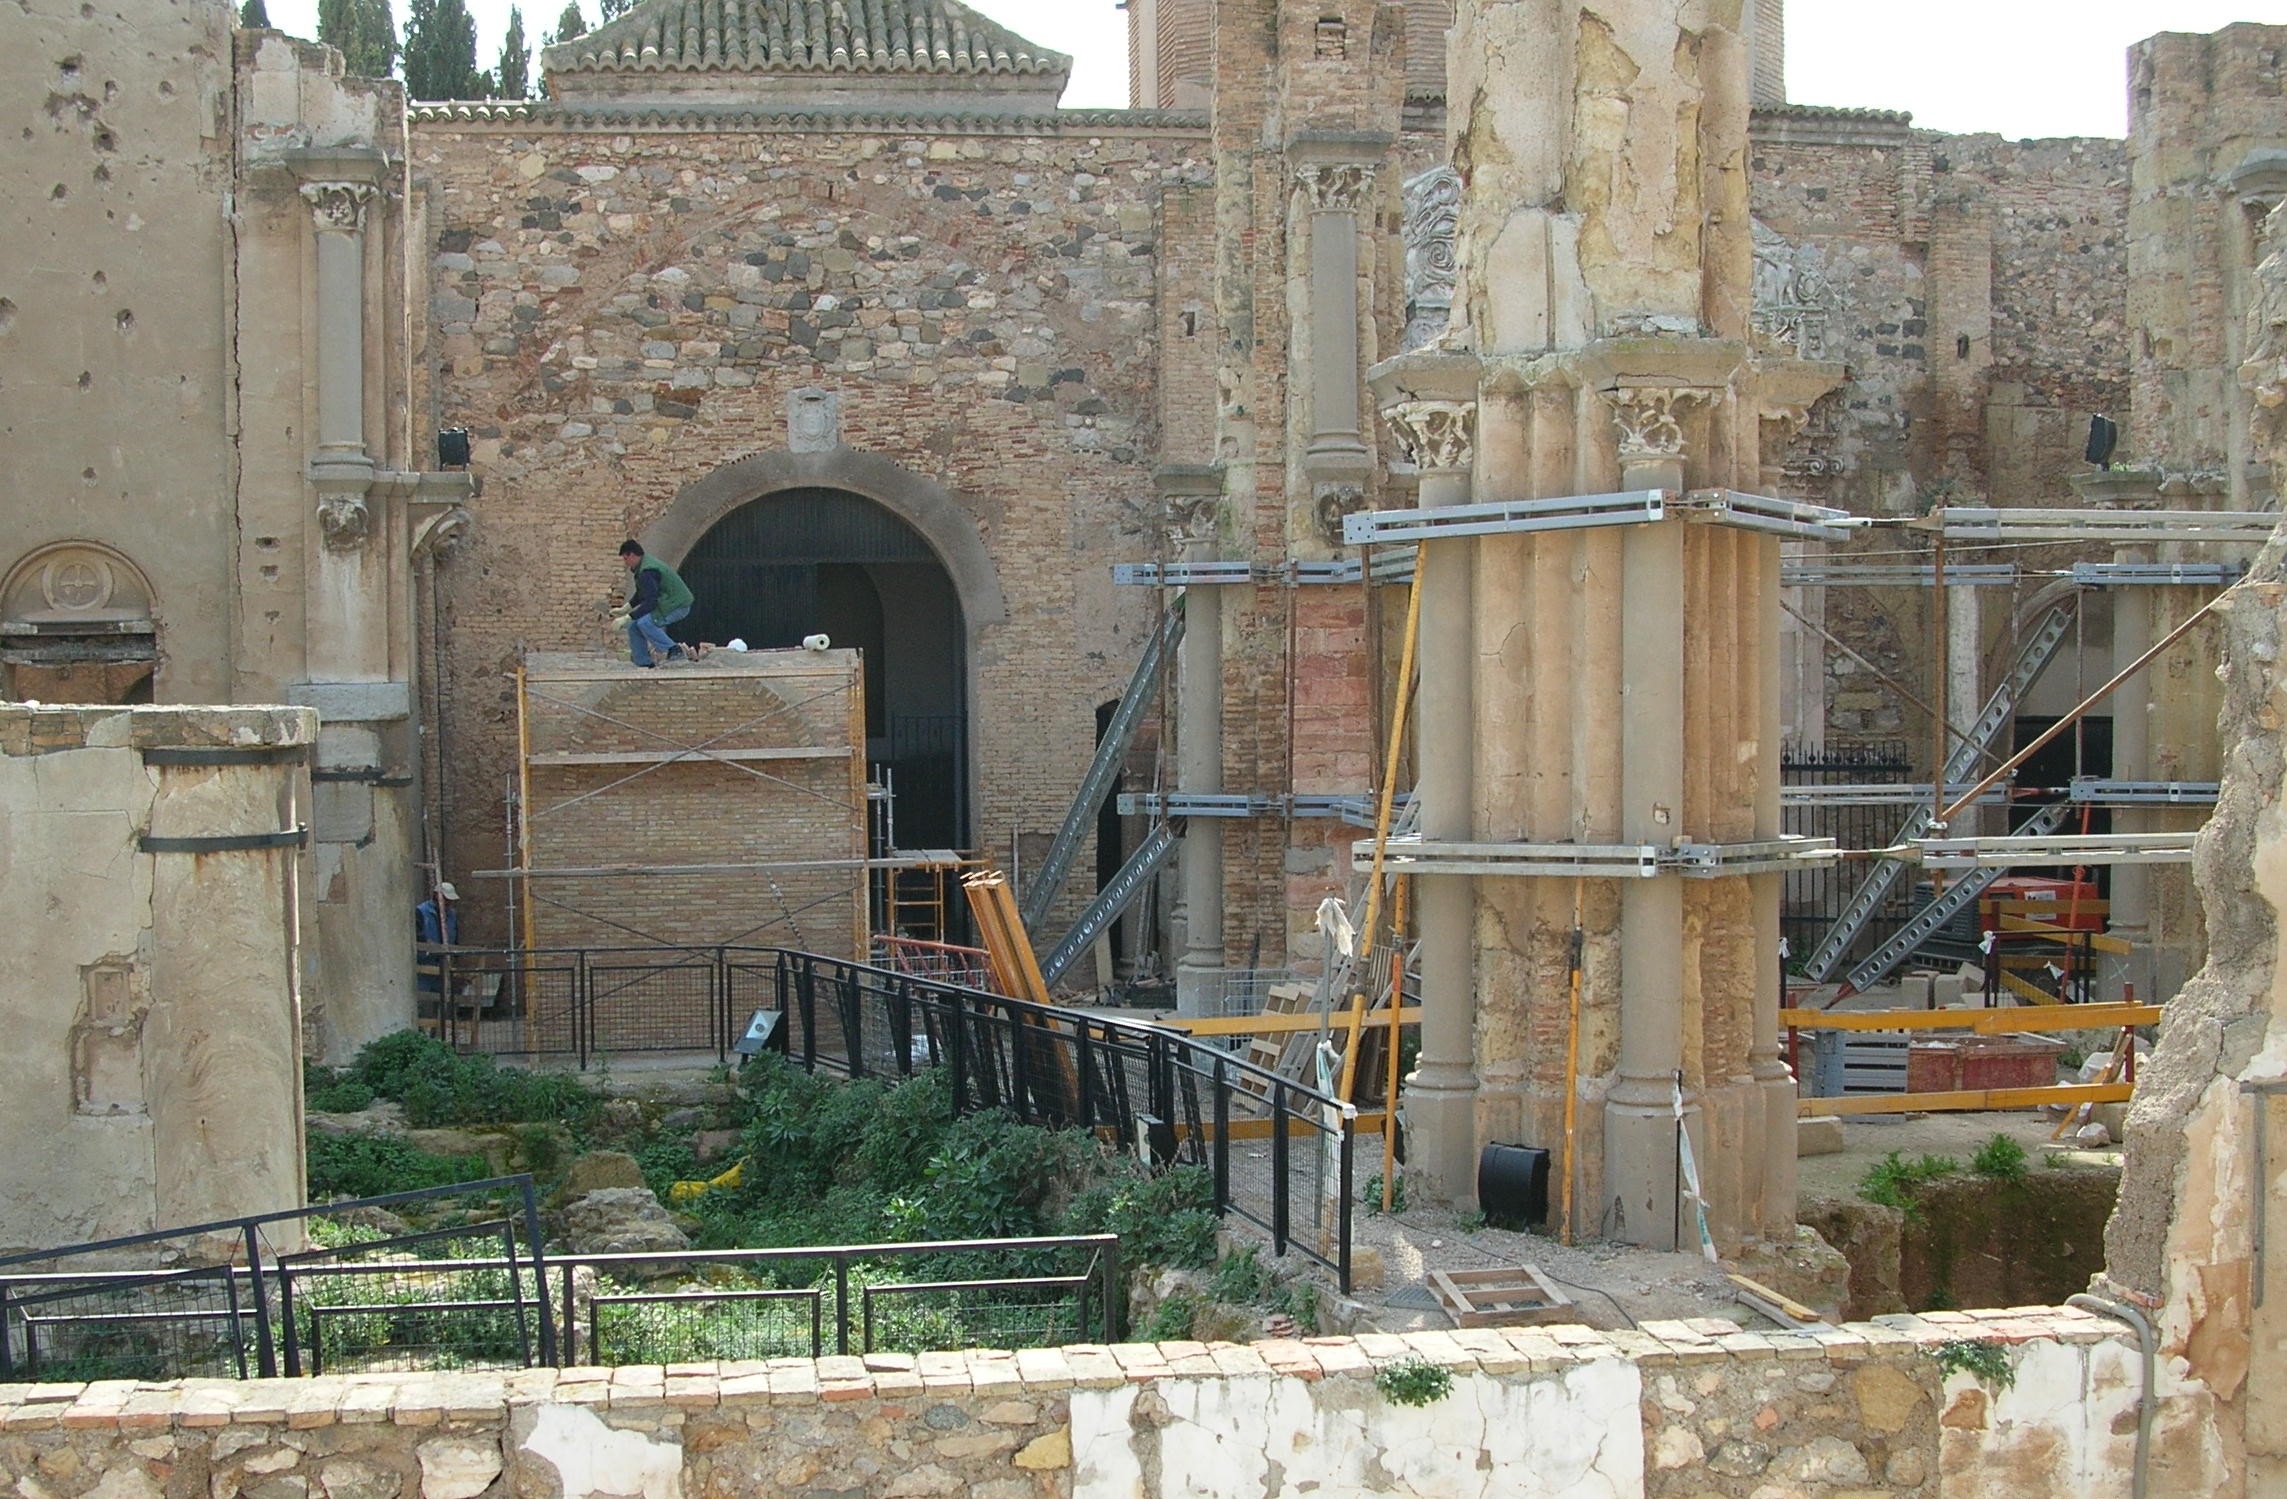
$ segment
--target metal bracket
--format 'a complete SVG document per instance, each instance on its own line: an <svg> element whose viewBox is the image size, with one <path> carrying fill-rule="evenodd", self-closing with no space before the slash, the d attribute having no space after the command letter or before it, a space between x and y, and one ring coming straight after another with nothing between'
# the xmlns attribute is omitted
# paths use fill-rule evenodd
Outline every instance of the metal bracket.
<svg viewBox="0 0 2287 1499"><path fill-rule="evenodd" d="M1646 491L1410 509L1354 512L1343 519L1343 540L1349 544L1382 544L1483 535L1526 533L1652 522L1665 518L1672 491Z"/></svg>
<svg viewBox="0 0 2287 1499"><path fill-rule="evenodd" d="M2075 835L2042 835L1955 839L1916 839L1911 845L1913 854L1926 869L1952 870L2049 865L2097 865L2179 863L2191 860L2196 831L2147 834Z"/></svg>
<svg viewBox="0 0 2287 1499"><path fill-rule="evenodd" d="M2094 540L2131 544L2170 541L2206 541L2260 544L2268 539L2282 518L2277 512L2129 510L2070 508L2032 508L1946 507L1912 526L1939 531L1948 540L2020 542Z"/></svg>
<svg viewBox="0 0 2287 1499"><path fill-rule="evenodd" d="M1838 562L1832 563L1782 563L1781 582L1783 587L1900 586L1935 587L1937 570L1934 565L1887 564ZM1947 565L1946 578L1947 586L2015 586L2020 572L2015 564L1987 564Z"/></svg>
<svg viewBox="0 0 2287 1499"><path fill-rule="evenodd" d="M2244 570L2236 564L2226 563L2075 563L2070 574L2077 585L2099 587L2153 585L2229 586L2237 581Z"/></svg>
<svg viewBox="0 0 2287 1499"><path fill-rule="evenodd" d="M1700 512L1716 523L1793 538L1838 541L1846 538L1863 524L1846 510L1726 489L1692 490L1684 498L1683 507Z"/></svg>
<svg viewBox="0 0 2287 1499"><path fill-rule="evenodd" d="M2220 783L2117 780L2092 777L2077 777L2070 783L2068 795L2071 802L2111 805L2169 804L2174 805L2214 804L2220 792Z"/></svg>
<svg viewBox="0 0 2287 1499"><path fill-rule="evenodd" d="M1933 800L1932 787L1927 783L1850 783L1846 784L1804 784L1782 786L1781 806L1928 806ZM1989 789L1979 797L1976 805L2005 805L2010 800L2006 782ZM1949 803L1971 788L1968 782L1947 788Z"/></svg>
<svg viewBox="0 0 2287 1499"><path fill-rule="evenodd" d="M1407 835L1387 840L1384 867L1396 873L1528 877L1639 879L1671 874L1692 878L1718 878L1796 870L1809 861L1836 857L1834 840L1791 836L1726 844L1598 845L1567 843L1480 843L1434 840ZM1359 839L1353 846L1354 859L1371 859L1373 841Z"/></svg>
<svg viewBox="0 0 2287 1499"><path fill-rule="evenodd" d="M199 854L258 850L304 846L309 840L308 828L299 826L288 830L251 834L166 837L144 835L139 840L139 851L146 853L182 853Z"/></svg>

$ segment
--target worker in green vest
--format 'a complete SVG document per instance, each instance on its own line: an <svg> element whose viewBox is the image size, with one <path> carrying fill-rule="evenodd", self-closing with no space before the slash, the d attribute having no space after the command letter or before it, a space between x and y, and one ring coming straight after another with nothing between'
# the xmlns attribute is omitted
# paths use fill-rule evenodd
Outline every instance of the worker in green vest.
<svg viewBox="0 0 2287 1499"><path fill-rule="evenodd" d="M690 654L669 635L667 628L688 616L694 603L694 595L677 573L663 562L647 557L641 543L629 538L620 549L620 558L632 576L633 590L624 608L613 616L614 623L626 626L632 662L638 668L655 667L654 653L666 661L688 659Z"/></svg>

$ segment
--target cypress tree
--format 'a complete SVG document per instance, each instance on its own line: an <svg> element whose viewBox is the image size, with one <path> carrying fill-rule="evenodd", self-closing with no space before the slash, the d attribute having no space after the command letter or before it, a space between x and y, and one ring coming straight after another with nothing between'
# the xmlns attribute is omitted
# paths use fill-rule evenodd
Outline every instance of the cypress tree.
<svg viewBox="0 0 2287 1499"><path fill-rule="evenodd" d="M530 50L525 37L520 8L512 5L496 74L497 98L521 100L528 96Z"/></svg>
<svg viewBox="0 0 2287 1499"><path fill-rule="evenodd" d="M578 0L567 0L554 31L547 40L547 46L578 38L587 32L585 19Z"/></svg>
<svg viewBox="0 0 2287 1499"><path fill-rule="evenodd" d="M269 28L271 23L268 17L264 0L245 0L239 19L241 26L248 29Z"/></svg>
<svg viewBox="0 0 2287 1499"><path fill-rule="evenodd" d="M475 26L463 0L411 0L404 42L404 78L409 95L416 100L445 100L484 97L492 80L475 65Z"/></svg>

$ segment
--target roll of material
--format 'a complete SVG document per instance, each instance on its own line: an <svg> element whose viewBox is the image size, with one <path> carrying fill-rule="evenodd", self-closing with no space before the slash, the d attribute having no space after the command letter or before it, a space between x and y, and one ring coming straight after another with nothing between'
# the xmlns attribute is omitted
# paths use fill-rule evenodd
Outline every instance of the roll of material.
<svg viewBox="0 0 2287 1499"><path fill-rule="evenodd" d="M1478 1171L1478 1205L1488 1224L1514 1230L1545 1223L1548 1215L1549 1153L1540 1148L1489 1143L1482 1149Z"/></svg>
<svg viewBox="0 0 2287 1499"><path fill-rule="evenodd" d="M828 649L831 643L829 636L823 633L817 633L805 637L802 642L804 648L813 652L822 652Z"/></svg>

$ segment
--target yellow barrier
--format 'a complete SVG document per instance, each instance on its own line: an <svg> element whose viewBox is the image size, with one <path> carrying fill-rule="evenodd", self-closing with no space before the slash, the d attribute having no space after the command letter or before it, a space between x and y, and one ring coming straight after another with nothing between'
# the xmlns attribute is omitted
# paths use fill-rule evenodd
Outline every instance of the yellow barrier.
<svg viewBox="0 0 2287 1499"><path fill-rule="evenodd" d="M2051 1005L2023 1008L1857 1011L1835 1011L1783 1008L1778 1019L1783 1028L1806 1030L1893 1031L1934 1029L1963 1030L1979 1034L2030 1033L2103 1029L2160 1024L2164 1013L2161 1006L2123 1003Z"/></svg>
<svg viewBox="0 0 2287 1499"><path fill-rule="evenodd" d="M2113 1083L2001 1089L1949 1091L1915 1094L1868 1094L1833 1097L1799 1097L1798 1117L1961 1111L2004 1111L2054 1104L2074 1105L2128 1101L2133 1093L2131 1084Z"/></svg>

